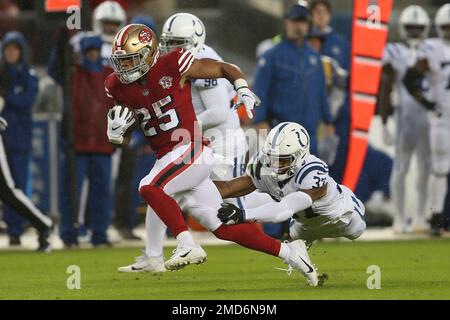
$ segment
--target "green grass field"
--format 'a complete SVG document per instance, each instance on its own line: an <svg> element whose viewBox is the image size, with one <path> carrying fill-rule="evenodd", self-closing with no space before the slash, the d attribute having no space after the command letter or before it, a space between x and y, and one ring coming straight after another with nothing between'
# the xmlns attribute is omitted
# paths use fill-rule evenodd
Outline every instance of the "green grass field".
<svg viewBox="0 0 450 320"><path fill-rule="evenodd" d="M200 266L191 266L179 272L168 272L162 275L142 274L120 274L115 270L118 266L130 263L139 252L135 249L122 248L74 250L56 251L50 254L40 254L32 252L0 252L0 299L450 299L450 240L425 240L421 241L375 242L330 242L315 244L309 253L320 271L328 274L329 278L323 287L311 288L300 274L294 272L291 276L273 267L286 267L278 259L233 245L204 247L209 254L207 263ZM78 265L81 269L81 290L69 290L66 286L67 275L66 270L69 265ZM381 269L381 290L367 290L366 281L369 276L366 272L369 265L378 265ZM170 256L171 248L166 248L166 257Z"/></svg>

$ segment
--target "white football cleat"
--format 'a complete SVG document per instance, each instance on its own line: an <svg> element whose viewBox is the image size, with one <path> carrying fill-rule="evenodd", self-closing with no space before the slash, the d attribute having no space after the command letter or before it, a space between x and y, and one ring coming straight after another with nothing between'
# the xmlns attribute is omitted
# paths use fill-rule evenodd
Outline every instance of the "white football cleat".
<svg viewBox="0 0 450 320"><path fill-rule="evenodd" d="M162 273L166 271L164 264L164 260L162 256L158 257L148 257L144 254L136 258L136 262L130 265L117 268L119 272L130 273L144 272L157 273Z"/></svg>
<svg viewBox="0 0 450 320"><path fill-rule="evenodd" d="M167 270L179 270L190 264L201 264L206 261L207 255L205 251L199 246L187 246L185 247L178 247L173 251L174 253L170 259L166 261L165 266Z"/></svg>
<svg viewBox="0 0 450 320"><path fill-rule="evenodd" d="M284 262L290 265L289 266L301 272L307 279L309 285L315 287L319 285L319 280L317 272L309 257L305 243L301 240L297 240L289 243L288 244L291 250L290 258Z"/></svg>

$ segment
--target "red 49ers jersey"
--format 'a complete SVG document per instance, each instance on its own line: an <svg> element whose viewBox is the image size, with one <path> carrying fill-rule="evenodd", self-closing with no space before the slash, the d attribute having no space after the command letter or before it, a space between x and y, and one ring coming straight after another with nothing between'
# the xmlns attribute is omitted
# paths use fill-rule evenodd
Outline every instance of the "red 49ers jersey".
<svg viewBox="0 0 450 320"><path fill-rule="evenodd" d="M109 75L105 82L106 94L118 103L134 109L143 116L141 127L152 149L159 159L176 146L202 139L198 125L191 97L191 81L184 81L183 74L191 67L194 57L190 51L182 49L173 51L159 58L156 63L143 78L130 84L122 84L114 73Z"/></svg>

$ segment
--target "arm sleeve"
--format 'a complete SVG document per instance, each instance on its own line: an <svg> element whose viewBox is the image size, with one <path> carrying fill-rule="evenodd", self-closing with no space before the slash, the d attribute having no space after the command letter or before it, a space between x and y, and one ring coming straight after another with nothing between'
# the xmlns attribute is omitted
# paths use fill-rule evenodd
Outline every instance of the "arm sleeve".
<svg viewBox="0 0 450 320"><path fill-rule="evenodd" d="M255 109L255 115L254 122L257 123L268 121L271 100L270 97L270 93L273 74L273 59L272 50L263 55L258 61L258 65L256 69L254 80L253 89L254 93L259 97L261 101L261 105Z"/></svg>
<svg viewBox="0 0 450 320"><path fill-rule="evenodd" d="M307 194L301 191L297 191L286 196L279 202L271 202L260 206L255 208L245 209L245 220L255 220L259 222L267 222L276 223L284 221L292 217L294 213L304 210L308 208L312 205L312 201L311 197Z"/></svg>
<svg viewBox="0 0 450 320"><path fill-rule="evenodd" d="M210 128L218 125L222 123L227 120L230 110L230 103L228 93L226 87L220 83L225 79L217 79L217 82L210 81L210 83L216 83L216 85L212 85L209 88L196 86L200 95L202 101L206 108L206 110L198 115L197 118L201 123L204 129Z"/></svg>
<svg viewBox="0 0 450 320"><path fill-rule="evenodd" d="M114 96L112 92L113 91L112 88L113 87L111 83L113 82L111 78L111 77L108 76L105 81L105 93L108 98L108 106L111 107L115 105L117 101L117 103L119 103L118 99L115 97Z"/></svg>

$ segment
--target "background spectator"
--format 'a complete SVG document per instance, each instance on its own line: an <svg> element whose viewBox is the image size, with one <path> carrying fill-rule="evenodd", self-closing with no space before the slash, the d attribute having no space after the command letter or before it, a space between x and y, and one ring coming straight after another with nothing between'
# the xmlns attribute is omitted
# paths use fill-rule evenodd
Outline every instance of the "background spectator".
<svg viewBox="0 0 450 320"><path fill-rule="evenodd" d="M334 31L330 25L332 17L332 9L330 1L326 0L315 0L310 3L312 29L316 29L324 35L324 39L321 52L325 55L334 59L338 62L340 66L346 70L350 70L350 46L348 41L341 35Z"/></svg>
<svg viewBox="0 0 450 320"><path fill-rule="evenodd" d="M319 54L306 43L305 38L308 33L309 23L309 12L307 8L297 4L290 7L285 17L285 36L281 42L268 51L259 59L257 69L255 74L254 91L260 98L262 102L261 106L256 109L255 122L260 129L267 129L282 121L290 121L300 123L309 131L311 140L311 153L317 153L317 131L320 123L324 122L327 126L327 135L334 134L334 129L331 125L332 120L328 103L324 72Z"/></svg>
<svg viewBox="0 0 450 320"><path fill-rule="evenodd" d="M106 232L110 222L111 214L111 156L113 149L106 136L106 118L111 102L104 93L104 82L106 78L113 70L103 65L100 53L102 45L100 37L87 37L82 39L80 43L81 51L81 60L72 76L72 96L73 122L76 152L78 197L80 196L83 181L86 177L89 182L89 190L87 200L87 207L90 213L90 226L92 230L92 236L91 241L94 246L109 244ZM64 187L60 204L61 219L60 228L60 235L67 247L77 244L77 234L73 225L70 201L70 194ZM61 182L68 181L63 176Z"/></svg>

